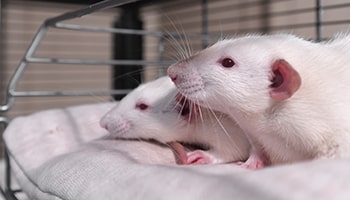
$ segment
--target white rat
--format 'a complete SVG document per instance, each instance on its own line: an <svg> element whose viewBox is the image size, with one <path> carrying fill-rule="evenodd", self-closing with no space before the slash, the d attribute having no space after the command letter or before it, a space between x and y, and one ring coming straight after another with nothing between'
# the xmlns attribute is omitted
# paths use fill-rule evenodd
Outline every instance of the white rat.
<svg viewBox="0 0 350 200"><path fill-rule="evenodd" d="M206 109L194 110L177 96L178 92L175 86L168 76L166 76L144 84L142 84L127 95L111 110L101 119L100 123L102 127L107 129L113 137L119 138L136 139L154 139L161 142L170 144L178 155L177 159L179 164L198 164L223 163L244 160L248 158L250 149L249 142L240 128L226 115L216 112L214 117L213 113L209 113ZM208 145L209 150L196 150L191 152L185 153L184 148L178 142L194 143Z"/></svg>
<svg viewBox="0 0 350 200"><path fill-rule="evenodd" d="M350 158L350 36L337 37L327 42L317 43L305 40L292 35L279 34L277 35L250 35L233 39L222 40L194 55L169 67L168 74L182 94L195 103L226 113L236 121L250 140L252 147L249 158L245 163L240 163L244 167L253 169L258 168L271 164L279 164L319 158Z"/></svg>

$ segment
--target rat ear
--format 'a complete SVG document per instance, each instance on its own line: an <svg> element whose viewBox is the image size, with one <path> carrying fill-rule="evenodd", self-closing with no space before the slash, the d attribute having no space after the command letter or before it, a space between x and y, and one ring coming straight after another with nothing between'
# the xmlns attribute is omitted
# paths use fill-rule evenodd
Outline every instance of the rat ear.
<svg viewBox="0 0 350 200"><path fill-rule="evenodd" d="M290 98L299 88L301 84L301 78L298 72L286 61L282 59L275 61L272 66L273 79L271 80L272 84L270 86L271 90L270 91L270 95L274 100L281 101Z"/></svg>

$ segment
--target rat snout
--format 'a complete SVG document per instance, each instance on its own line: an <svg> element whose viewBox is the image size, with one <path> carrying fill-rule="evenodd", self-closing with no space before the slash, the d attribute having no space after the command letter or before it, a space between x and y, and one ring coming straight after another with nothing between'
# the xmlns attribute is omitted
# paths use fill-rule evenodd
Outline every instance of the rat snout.
<svg viewBox="0 0 350 200"><path fill-rule="evenodd" d="M187 60L183 60L171 65L168 69L167 71L168 75L175 84L177 85L186 80L186 77L188 77L188 73L192 73L193 71L192 64L188 63L190 62L189 59L185 59Z"/></svg>
<svg viewBox="0 0 350 200"><path fill-rule="evenodd" d="M113 113L106 114L105 117L104 115L100 121L100 126L108 131L111 135L115 137L119 137L126 133L126 132L130 130L131 126L130 122L120 115L117 114L112 112Z"/></svg>

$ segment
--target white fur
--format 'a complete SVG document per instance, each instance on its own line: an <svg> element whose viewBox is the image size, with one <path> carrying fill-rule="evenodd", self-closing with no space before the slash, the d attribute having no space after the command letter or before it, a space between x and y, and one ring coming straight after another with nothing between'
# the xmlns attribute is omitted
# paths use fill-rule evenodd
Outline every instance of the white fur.
<svg viewBox="0 0 350 200"><path fill-rule="evenodd" d="M200 104L229 114L239 125L256 146L267 154L273 164L280 163L285 163L314 158L327 157L350 157L350 36L339 37L328 42L318 43L310 42L294 36L281 34L266 36L249 36L233 39L223 40L185 60L177 63L170 67L168 72L171 77L177 77L176 84L180 92L191 100ZM271 65L278 59L285 59L300 74L302 82L298 91L290 98L282 102L274 101L270 96ZM229 56L237 64L231 68L223 68L218 60Z"/></svg>
<svg viewBox="0 0 350 200"><path fill-rule="evenodd" d="M221 113L214 113L218 120L214 117L213 113L205 109L201 109L200 117L192 123L188 123L185 119L180 116L177 102L175 97L178 92L175 86L168 77L163 77L153 81L141 85L121 100L119 104L105 115L101 120L101 126L107 128L114 137L129 138L155 139L163 143L177 141L209 145L210 149L208 153L212 155L215 163L219 163L246 159L249 154L249 144L243 132L228 116ZM142 102L149 105L148 110L140 110L136 108L136 104Z"/></svg>

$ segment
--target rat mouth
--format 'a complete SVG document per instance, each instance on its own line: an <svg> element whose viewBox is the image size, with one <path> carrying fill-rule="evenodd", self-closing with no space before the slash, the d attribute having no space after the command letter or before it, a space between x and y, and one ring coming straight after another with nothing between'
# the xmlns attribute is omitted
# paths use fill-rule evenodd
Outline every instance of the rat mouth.
<svg viewBox="0 0 350 200"><path fill-rule="evenodd" d="M183 118L188 122L190 123L194 121L197 117L199 110L199 106L188 99L184 96L182 94L178 93L176 97L177 105L178 103L177 110L178 112L181 116Z"/></svg>

